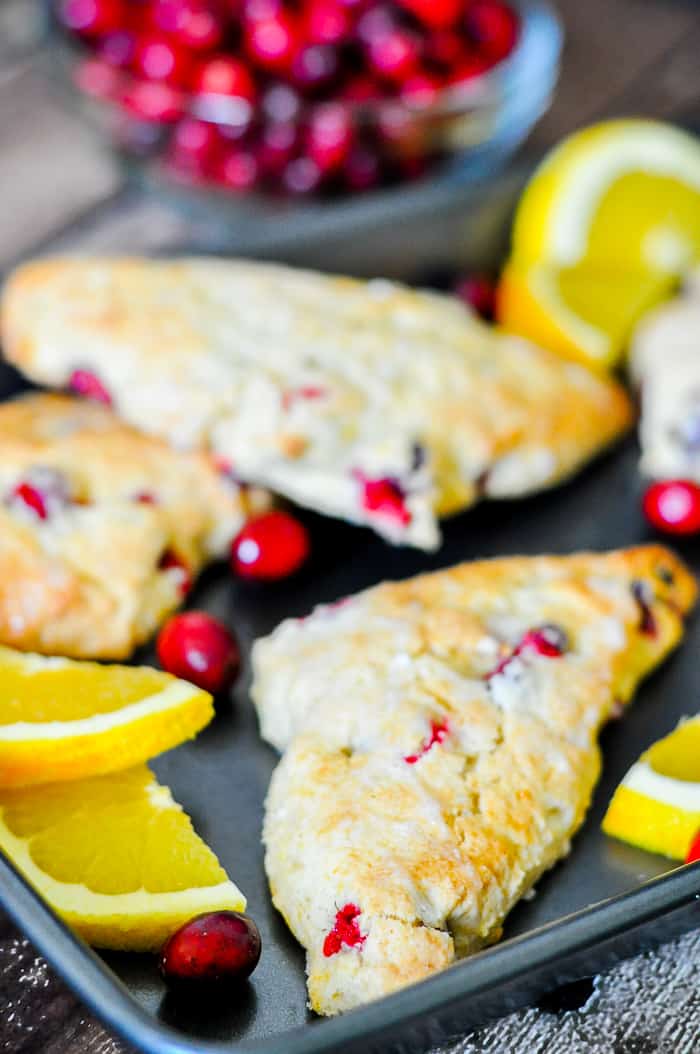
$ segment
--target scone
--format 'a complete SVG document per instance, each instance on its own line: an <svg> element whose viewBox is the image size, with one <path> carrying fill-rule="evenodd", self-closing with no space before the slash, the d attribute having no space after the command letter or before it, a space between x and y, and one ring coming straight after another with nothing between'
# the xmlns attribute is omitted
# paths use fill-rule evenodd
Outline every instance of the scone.
<svg viewBox="0 0 700 1054"><path fill-rule="evenodd" d="M191 582L207 560L222 555L250 511L268 503L264 492L243 490L201 454L179 454L159 440L142 435L122 424L110 410L98 404L59 395L34 394L0 405L0 643L35 651L76 657L123 658L152 634L159 622L181 602Z"/></svg>
<svg viewBox="0 0 700 1054"><path fill-rule="evenodd" d="M583 820L600 768L598 730L630 700L636 685L682 638L683 616L695 602L696 582L676 557L662 547L648 546L604 554L500 559L463 565L398 583L384 584L281 626L254 646L254 695L264 736L284 754L269 788L265 822L266 866L274 902L307 952L309 1003L320 1014L335 1014L414 982L499 938L506 913L569 848L569 840Z"/></svg>
<svg viewBox="0 0 700 1054"><path fill-rule="evenodd" d="M681 295L645 317L635 333L630 356L630 368L633 379L640 389L642 410L640 425L640 439L642 450L641 471L652 479L690 479L700 483L700 270L689 279Z"/></svg>
<svg viewBox="0 0 700 1054"><path fill-rule="evenodd" d="M2 311L2 337L6 357L30 377L50 386L78 388L108 398L130 424L164 437L177 447L208 447L228 463L239 478L271 488L303 505L374 528L390 541L431 549L439 544L438 518L469 506L482 496L511 497L552 485L573 472L622 433L630 422L630 402L619 385L483 324L456 299L380 281L363 282L252 262L191 259L166 262L134 259L42 260L19 268L6 285Z"/></svg>

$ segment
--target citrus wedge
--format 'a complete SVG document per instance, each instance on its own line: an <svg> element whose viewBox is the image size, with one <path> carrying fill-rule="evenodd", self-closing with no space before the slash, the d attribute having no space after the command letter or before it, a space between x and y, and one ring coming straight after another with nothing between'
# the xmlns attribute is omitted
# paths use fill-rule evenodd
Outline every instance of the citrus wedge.
<svg viewBox="0 0 700 1054"><path fill-rule="evenodd" d="M503 272L498 292L498 321L505 329L523 336L561 355L602 369L614 366L628 342L635 325L648 310L670 295L676 283L673 276L661 272L645 271L615 271L587 266L559 268L546 264L520 265L512 261Z"/></svg>
<svg viewBox="0 0 700 1054"><path fill-rule="evenodd" d="M77 779L127 768L170 748L195 735L213 716L212 696L188 683L154 669L82 662L21 653L0 646L0 788Z"/></svg>
<svg viewBox="0 0 700 1054"><path fill-rule="evenodd" d="M136 951L157 950L172 932L195 914L222 909L245 910L245 898L227 876L214 855L193 830L190 819L173 800L168 789L158 784L146 765L119 773L83 780L0 792L0 845L34 887L81 937L98 947Z"/></svg>
<svg viewBox="0 0 700 1054"><path fill-rule="evenodd" d="M565 139L539 166L521 199L516 216L513 239L513 256L519 261L548 263L569 268L578 264L635 271L648 268L674 274L686 271L692 261L700 258L700 140L670 125L647 120L613 120L591 126Z"/></svg>
<svg viewBox="0 0 700 1054"><path fill-rule="evenodd" d="M605 833L652 852L680 860L685 860L693 839L700 831L700 715L680 724L671 734L655 743L628 772L613 796L602 825Z"/></svg>

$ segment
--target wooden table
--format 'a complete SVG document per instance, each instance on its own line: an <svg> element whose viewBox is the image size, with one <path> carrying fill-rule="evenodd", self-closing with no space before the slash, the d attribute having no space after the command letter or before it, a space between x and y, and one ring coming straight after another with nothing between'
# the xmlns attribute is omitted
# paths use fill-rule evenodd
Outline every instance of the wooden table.
<svg viewBox="0 0 700 1054"><path fill-rule="evenodd" d="M175 245L202 234L174 206L127 186L116 162L81 121L60 102L41 72L39 0L1 0L0 15L0 267L6 266L55 234L57 246L134 250ZM700 6L693 0L558 0L568 34L563 75L555 103L530 140L529 149L541 151L566 132L603 116L644 114L700 125ZM696 1054L700 1049L700 934L692 934L636 959L597 979L591 997L582 1009L554 1014L535 1009L519 1012L486 1028L440 1054L508 1054L521 1051L554 1054ZM124 1047L112 1040L72 997L23 938L0 915L0 1054L126 1054Z"/></svg>

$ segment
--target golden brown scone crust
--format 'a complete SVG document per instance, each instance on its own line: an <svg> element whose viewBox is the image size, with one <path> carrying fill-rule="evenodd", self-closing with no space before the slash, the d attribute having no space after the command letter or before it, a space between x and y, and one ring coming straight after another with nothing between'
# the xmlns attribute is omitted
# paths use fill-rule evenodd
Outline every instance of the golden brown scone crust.
<svg viewBox="0 0 700 1054"><path fill-rule="evenodd" d="M166 443L140 434L121 423L112 412L95 403L57 395L33 394L0 405L0 643L35 651L78 657L124 658L182 601L182 571L160 564L170 555L180 559L194 578L205 562L222 554L252 508L263 507L267 499L261 492L242 492L234 482L218 473L206 455L176 453ZM37 488L47 501L48 515L43 519L15 493L22 483Z"/></svg>
<svg viewBox="0 0 700 1054"><path fill-rule="evenodd" d="M432 548L440 542L436 518L466 508L482 496L503 497L527 493L559 482L615 439L630 425L631 407L622 387L482 323L455 299L378 280L369 283L247 261L107 259L55 259L25 264L7 281L2 304L2 337L6 357L35 381L64 388L76 367L95 372L110 392L119 413L133 425L162 436L178 446L207 446L233 463L240 477L277 490L300 503L372 527L392 541ZM382 478L398 485L404 501L400 509L375 493L366 499L365 484Z"/></svg>
<svg viewBox="0 0 700 1054"><path fill-rule="evenodd" d="M681 640L684 616L696 600L696 582L679 560L662 546L645 546L611 553L490 560L380 586L282 625L254 646L254 695L264 736L284 753L270 786L265 819L266 865L275 904L307 951L310 1001L317 1013L333 1014L400 988L499 938L506 913L569 848L569 840L583 820L600 768L598 730L630 699L637 683ZM356 909L361 943L327 948L337 913L350 904ZM561 654L543 654L524 642L528 633L543 628L565 648Z"/></svg>

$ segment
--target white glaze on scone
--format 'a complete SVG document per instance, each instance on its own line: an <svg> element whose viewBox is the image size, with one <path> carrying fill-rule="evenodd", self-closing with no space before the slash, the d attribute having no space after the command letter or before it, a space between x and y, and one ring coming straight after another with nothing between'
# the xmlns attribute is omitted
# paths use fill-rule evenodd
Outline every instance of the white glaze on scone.
<svg viewBox="0 0 700 1054"><path fill-rule="evenodd" d="M171 557L184 563L193 578L207 561L222 555L250 512L269 502L264 492L241 490L233 481L219 473L205 455L176 453L166 443L135 432L102 405L62 396L34 394L0 405L0 643L35 651L79 657L120 658L128 656L182 600L183 570L169 565ZM44 496L48 511L44 519L17 494L17 488L28 484Z"/></svg>
<svg viewBox="0 0 700 1054"><path fill-rule="evenodd" d="M623 432L630 420L629 402L619 385L482 324L458 300L377 280L368 283L246 261L174 260L43 260L21 268L10 278L3 297L2 326L5 355L29 376L50 386L65 386L76 367L95 372L111 394L118 412L138 428L159 434L178 447L206 445L231 462L238 477L273 488L303 505L373 527L391 541L433 549L439 542L437 518L469 506L484 495L504 498L546 487L569 475ZM382 479L398 489L399 509L366 494L365 485Z"/></svg>
<svg viewBox="0 0 700 1054"><path fill-rule="evenodd" d="M647 315L636 330L630 354L630 369L633 380L640 389L642 410L639 431L642 450L641 469L646 476L656 479L690 479L700 482L700 271L690 277L681 295Z"/></svg>
<svg viewBox="0 0 700 1054"><path fill-rule="evenodd" d="M307 951L310 1001L317 1012L332 1015L420 979L498 938L507 912L567 849L583 818L601 766L596 739L601 726L629 700L636 685L683 636L682 614L695 602L695 582L677 558L662 547L650 546L607 554L492 560L380 586L297 620L289 620L253 647L254 695L264 737L285 753L270 784L265 821L266 865L274 902ZM328 948L337 912L354 905L357 942ZM543 654L522 642L541 627L562 652Z"/></svg>

